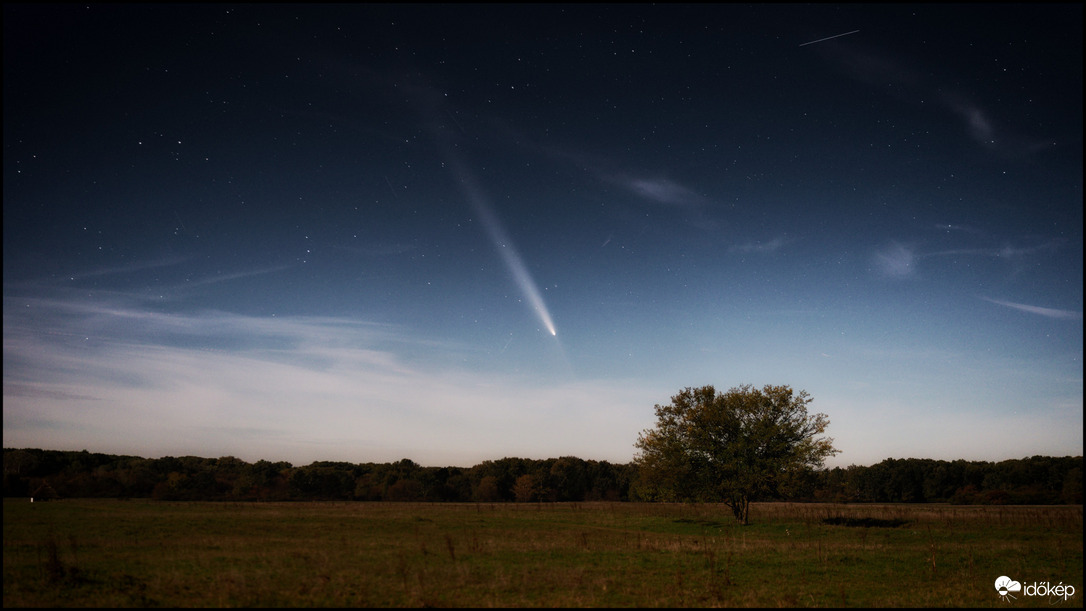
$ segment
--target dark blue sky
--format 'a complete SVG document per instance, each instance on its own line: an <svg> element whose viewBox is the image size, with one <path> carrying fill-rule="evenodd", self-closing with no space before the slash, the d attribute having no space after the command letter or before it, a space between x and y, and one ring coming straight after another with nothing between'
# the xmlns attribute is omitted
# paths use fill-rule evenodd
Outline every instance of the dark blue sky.
<svg viewBox="0 0 1086 611"><path fill-rule="evenodd" d="M1082 7L1034 5L445 5L4 5L4 445L160 455L233 455L248 459L387 461L407 457L429 465L466 465L502 456L632 459L637 432L653 425L653 407L688 385L786 384L809 391L843 453L832 464L868 464L889 457L996 459L1082 452Z"/></svg>

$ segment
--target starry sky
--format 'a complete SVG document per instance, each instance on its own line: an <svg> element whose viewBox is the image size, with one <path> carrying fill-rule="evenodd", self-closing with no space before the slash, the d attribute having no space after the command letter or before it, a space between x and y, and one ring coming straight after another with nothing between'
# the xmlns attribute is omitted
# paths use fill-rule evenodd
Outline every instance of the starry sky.
<svg viewBox="0 0 1086 611"><path fill-rule="evenodd" d="M839 454L828 465L870 464L892 457L985 460L1083 453L1082 4L904 5L5 5L4 10L3 445L140 455L236 456L245 460L388 462L406 457L427 466L467 466L507 456L631 461L638 432L655 425L654 407L686 387L785 384L812 395L811 412L826 412Z"/></svg>

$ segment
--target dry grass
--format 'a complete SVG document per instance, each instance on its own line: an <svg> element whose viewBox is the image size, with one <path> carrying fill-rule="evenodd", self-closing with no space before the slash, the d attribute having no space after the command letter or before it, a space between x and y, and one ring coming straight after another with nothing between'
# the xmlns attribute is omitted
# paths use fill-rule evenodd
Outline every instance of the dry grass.
<svg viewBox="0 0 1086 611"><path fill-rule="evenodd" d="M8 499L4 511L4 606L895 606L988 606L999 602L992 583L1001 574L1023 581L1062 581L1082 590L1082 507L960 507L921 505L818 505L775 503L754 505L750 527L737 526L724 506L708 505L588 503L568 504L481 504L307 503L233 504L71 500L37 505ZM822 521L831 517L906 521L896 528L830 526ZM1015 606L1049 606L1048 600L1020 597ZM1081 592L1061 606L1081 606Z"/></svg>

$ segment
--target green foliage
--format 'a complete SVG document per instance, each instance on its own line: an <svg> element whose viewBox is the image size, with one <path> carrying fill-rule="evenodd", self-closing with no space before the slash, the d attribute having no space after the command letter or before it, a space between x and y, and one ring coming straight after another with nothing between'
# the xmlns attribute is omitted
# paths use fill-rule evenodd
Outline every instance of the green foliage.
<svg viewBox="0 0 1086 611"><path fill-rule="evenodd" d="M672 501L723 502L729 506L739 522L747 524L750 502L774 498L806 471L821 467L825 458L836 453L831 439L819 437L830 423L825 414L808 415L806 407L812 400L804 390L795 395L788 386L765 385L761 390L745 385L719 394L712 385L687 389L672 397L670 405L655 405L657 427L642 432L635 445L641 452L635 459L640 468L644 497Z"/></svg>

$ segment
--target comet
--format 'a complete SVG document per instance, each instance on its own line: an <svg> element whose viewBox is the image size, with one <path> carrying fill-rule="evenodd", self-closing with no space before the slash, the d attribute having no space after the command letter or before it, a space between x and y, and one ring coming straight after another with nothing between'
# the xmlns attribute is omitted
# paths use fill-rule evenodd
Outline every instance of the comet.
<svg viewBox="0 0 1086 611"><path fill-rule="evenodd" d="M812 41L798 45L800 47L809 45L833 39L845 36L859 32L861 30L856 30L848 32L828 37Z"/></svg>
<svg viewBox="0 0 1086 611"><path fill-rule="evenodd" d="M552 336L556 336L556 328L539 290L524 262L486 198L470 173L455 155L449 154L450 163L461 184L470 203L483 224L496 249L528 303L540 319L542 323Z"/></svg>

